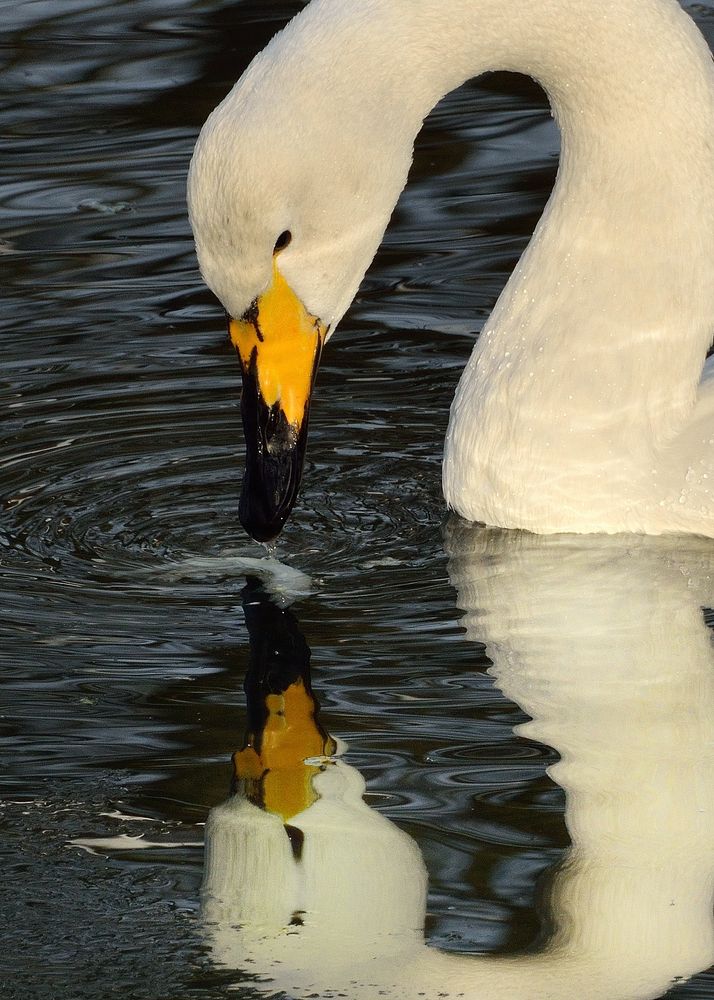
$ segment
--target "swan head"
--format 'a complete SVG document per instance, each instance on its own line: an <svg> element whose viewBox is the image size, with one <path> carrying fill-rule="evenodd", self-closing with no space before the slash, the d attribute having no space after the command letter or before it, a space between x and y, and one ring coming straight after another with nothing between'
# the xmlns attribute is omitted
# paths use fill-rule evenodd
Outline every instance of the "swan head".
<svg viewBox="0 0 714 1000"><path fill-rule="evenodd" d="M394 206L405 183L411 159L412 142L395 142L395 124L368 107L352 89L346 90L330 60L320 59L320 45L304 49L295 30L278 35L256 59L201 129L187 180L189 212L201 273L226 310L231 338L240 355L243 377L242 411L246 443L246 468L239 515L249 535L266 542L278 535L295 502L304 457L310 396L322 348L347 309L379 245Z"/></svg>

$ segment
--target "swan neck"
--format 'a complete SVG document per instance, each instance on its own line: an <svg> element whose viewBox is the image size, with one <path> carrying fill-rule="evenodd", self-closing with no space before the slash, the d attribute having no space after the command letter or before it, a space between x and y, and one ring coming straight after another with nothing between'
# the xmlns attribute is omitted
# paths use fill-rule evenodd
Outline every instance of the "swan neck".
<svg viewBox="0 0 714 1000"><path fill-rule="evenodd" d="M486 71L510 71L531 76L544 87L561 126L577 122L611 132L634 112L656 124L654 135L663 133L662 123L706 96L711 102L711 55L697 28L676 0L606 0L594 5L591 0L456 0L448 5L448 19L441 0L351 0L314 0L303 14L311 39L320 26L335 21L329 53L321 50L315 58L335 60L336 94L342 96L337 76L343 76L360 106L373 110L376 101L382 113L372 126L384 118L392 125L392 108L398 107L398 120L417 132L425 116L446 93ZM683 124L692 123L692 115L685 113ZM619 143L627 137L619 132Z"/></svg>

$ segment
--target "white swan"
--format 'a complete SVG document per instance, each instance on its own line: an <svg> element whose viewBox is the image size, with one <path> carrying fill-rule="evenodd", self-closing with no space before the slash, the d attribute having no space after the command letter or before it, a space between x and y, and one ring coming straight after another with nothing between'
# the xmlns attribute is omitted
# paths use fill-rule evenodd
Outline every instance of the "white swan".
<svg viewBox="0 0 714 1000"><path fill-rule="evenodd" d="M189 208L202 274L229 313L231 335L243 362L247 463L240 518L255 538L276 536L295 501L304 445L309 395L321 348L350 304L407 178L414 139L426 114L446 92L487 69L511 70L531 75L545 88L561 131L562 151L557 183L539 225L474 348L452 405L443 466L443 488L448 505L469 520L539 532L686 532L714 536L714 381L704 363L714 328L714 65L704 38L674 0L313 0L259 55L205 124L196 147L188 182Z"/></svg>

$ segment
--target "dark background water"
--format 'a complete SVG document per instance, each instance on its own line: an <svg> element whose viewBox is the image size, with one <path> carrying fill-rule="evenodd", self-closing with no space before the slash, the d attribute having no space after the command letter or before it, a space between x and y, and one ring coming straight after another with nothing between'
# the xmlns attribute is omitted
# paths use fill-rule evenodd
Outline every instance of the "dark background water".
<svg viewBox="0 0 714 1000"><path fill-rule="evenodd" d="M198 930L202 830L208 811L229 794L231 753L242 743L247 643L235 557L264 555L244 537L236 518L241 469L238 371L219 307L198 276L184 204L185 173L198 128L256 52L301 4L204 0L15 0L1 3L0 256L3 271L0 482L1 708L2 995L11 998L130 996L139 1000L219 998L240 975L213 967ZM559 143L542 93L527 80L492 75L449 96L431 115L419 141L410 185L355 303L326 352L313 409L310 449L301 499L276 555L314 578L313 592L294 607L313 652L313 682L328 730L349 742L349 760L368 780L368 801L416 837L431 872L428 929L433 943L453 950L505 952L533 944L541 932L539 880L567 846L561 791L544 773L555 752L512 734L523 713L494 687L482 647L464 640L442 546L441 447L453 390L475 335L525 244L553 183ZM87 853L68 841L124 833L172 846ZM702 973L675 995L714 998L714 980ZM714 4L687 5L714 43Z"/></svg>

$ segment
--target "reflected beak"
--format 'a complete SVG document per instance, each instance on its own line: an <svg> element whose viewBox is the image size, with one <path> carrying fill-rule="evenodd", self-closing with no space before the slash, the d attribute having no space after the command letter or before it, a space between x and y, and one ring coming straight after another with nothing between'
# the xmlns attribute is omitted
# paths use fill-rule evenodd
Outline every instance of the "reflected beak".
<svg viewBox="0 0 714 1000"><path fill-rule="evenodd" d="M240 521L248 533L259 542L268 542L278 536L294 505L299 487L306 446L310 398L327 329L317 318L309 314L281 274L274 261L272 284L254 303L240 320L229 319L230 337L240 356L243 380L241 408L246 444L246 466L239 511Z"/></svg>
<svg viewBox="0 0 714 1000"><path fill-rule="evenodd" d="M335 741L323 729L316 720L317 706L314 696L299 677L280 693L267 693L264 700L266 719L260 732L248 734L246 746L233 755L234 777L244 782L246 797L261 808L282 817L285 822L306 809L319 798L313 787L313 779L322 768L314 759L335 754Z"/></svg>

